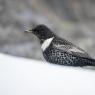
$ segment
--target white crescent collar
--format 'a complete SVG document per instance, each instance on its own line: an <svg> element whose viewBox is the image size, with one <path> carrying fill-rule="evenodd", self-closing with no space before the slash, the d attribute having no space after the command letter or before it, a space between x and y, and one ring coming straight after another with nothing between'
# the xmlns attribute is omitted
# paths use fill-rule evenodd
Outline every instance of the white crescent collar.
<svg viewBox="0 0 95 95"><path fill-rule="evenodd" d="M41 49L44 51L48 48L54 38L54 37L50 38L49 38L45 40L42 44Z"/></svg>

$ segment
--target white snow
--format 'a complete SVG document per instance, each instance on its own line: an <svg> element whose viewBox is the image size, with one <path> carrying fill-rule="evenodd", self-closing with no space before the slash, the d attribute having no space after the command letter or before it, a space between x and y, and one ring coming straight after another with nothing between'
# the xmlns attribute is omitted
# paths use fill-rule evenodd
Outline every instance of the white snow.
<svg viewBox="0 0 95 95"><path fill-rule="evenodd" d="M0 54L0 95L95 95L95 71L80 69L82 68L76 68L60 66L49 64L48 64L44 62L40 62L38 61L21 58L14 57L6 55Z"/></svg>

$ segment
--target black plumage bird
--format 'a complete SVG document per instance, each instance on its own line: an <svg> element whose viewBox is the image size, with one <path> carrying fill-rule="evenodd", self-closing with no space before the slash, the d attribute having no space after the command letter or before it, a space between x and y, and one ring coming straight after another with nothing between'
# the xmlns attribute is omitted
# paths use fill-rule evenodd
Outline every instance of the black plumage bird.
<svg viewBox="0 0 95 95"><path fill-rule="evenodd" d="M41 48L43 53L44 58L49 62L51 63L63 65L70 66L95 66L95 59L91 58L88 54L89 53L87 53L83 50L70 42L66 40L61 38L56 35L48 28L44 25L39 25L37 26L31 30L25 32L30 32L37 36L39 39L41 44Z"/></svg>

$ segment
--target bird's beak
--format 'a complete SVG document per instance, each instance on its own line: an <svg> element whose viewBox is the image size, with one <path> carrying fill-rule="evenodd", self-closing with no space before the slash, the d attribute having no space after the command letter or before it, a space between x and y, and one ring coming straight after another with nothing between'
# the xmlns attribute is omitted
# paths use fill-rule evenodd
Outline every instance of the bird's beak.
<svg viewBox="0 0 95 95"><path fill-rule="evenodd" d="M24 32L28 33L32 33L32 30L27 30Z"/></svg>

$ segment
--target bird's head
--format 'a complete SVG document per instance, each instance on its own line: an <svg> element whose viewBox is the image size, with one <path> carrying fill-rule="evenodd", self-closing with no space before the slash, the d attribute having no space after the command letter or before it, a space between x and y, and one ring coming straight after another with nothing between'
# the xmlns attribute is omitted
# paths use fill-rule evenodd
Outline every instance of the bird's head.
<svg viewBox="0 0 95 95"><path fill-rule="evenodd" d="M42 43L47 39L54 37L55 35L47 26L43 25L39 25L35 27L30 30L29 30L25 32L29 32L32 33L38 37L41 43Z"/></svg>

